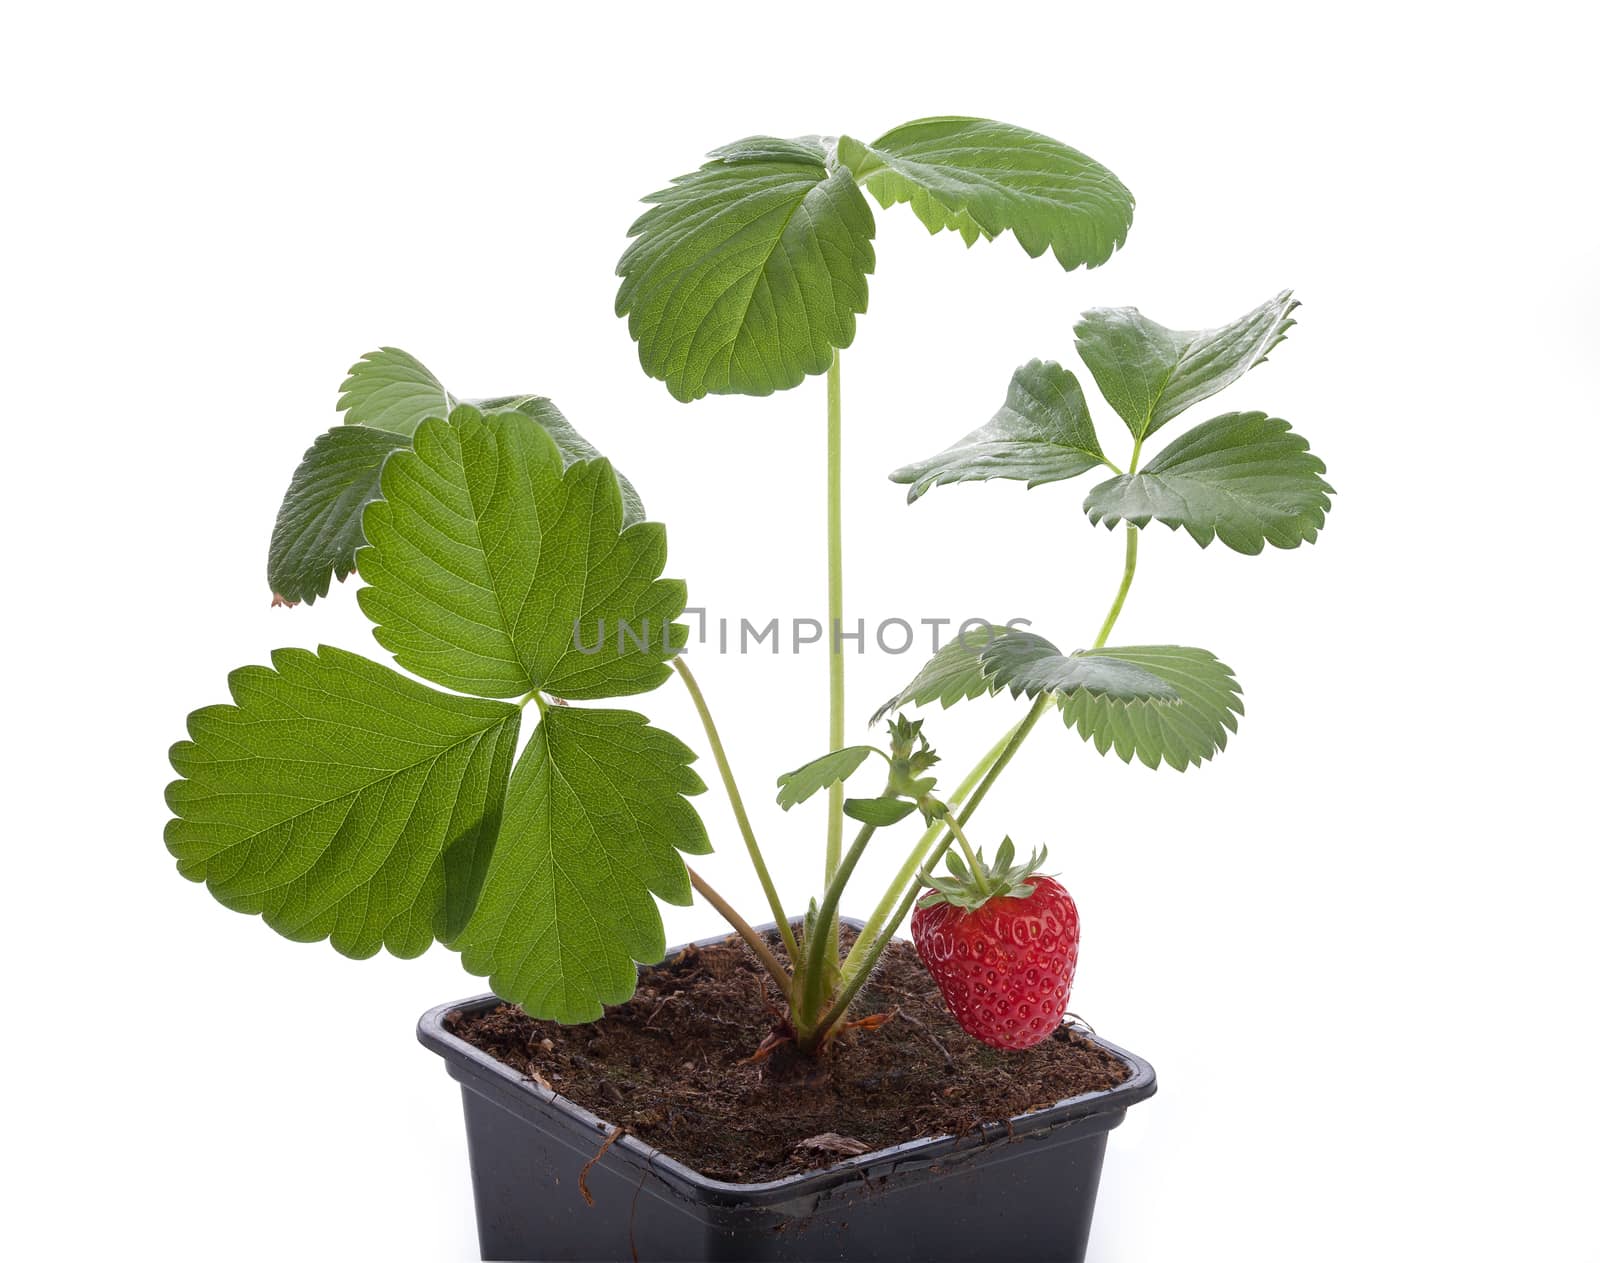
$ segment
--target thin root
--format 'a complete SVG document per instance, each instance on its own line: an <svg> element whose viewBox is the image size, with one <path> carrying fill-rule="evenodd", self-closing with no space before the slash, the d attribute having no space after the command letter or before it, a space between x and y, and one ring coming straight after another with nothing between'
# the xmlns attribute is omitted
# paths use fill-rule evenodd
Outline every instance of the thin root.
<svg viewBox="0 0 1600 1263"><path fill-rule="evenodd" d="M590 1171L615 1141L624 1134L625 1128L619 1124L611 1132L599 1149L583 1167L578 1178L579 1190L588 1206L593 1207L595 1203L587 1185L587 1177Z"/></svg>

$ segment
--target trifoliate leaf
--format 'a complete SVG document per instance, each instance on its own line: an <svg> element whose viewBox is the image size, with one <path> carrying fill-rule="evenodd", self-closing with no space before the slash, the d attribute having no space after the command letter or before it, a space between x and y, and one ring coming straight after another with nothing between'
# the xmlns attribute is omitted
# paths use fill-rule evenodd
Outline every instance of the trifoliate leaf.
<svg viewBox="0 0 1600 1263"><path fill-rule="evenodd" d="M182 778L168 786L166 843L184 877L204 882L225 907L262 917L276 931L299 942L328 939L341 954L364 958L383 948L398 956L411 957L460 930L475 905L495 841L521 713L505 703L441 694L357 655L324 646L317 653L287 648L272 654L273 667L242 667L228 679L234 704L208 707L188 716L189 739L171 747L171 763Z"/></svg>
<svg viewBox="0 0 1600 1263"><path fill-rule="evenodd" d="M623 696L653 689L668 675L668 658L687 641L687 627L674 623L687 598L682 582L658 578L666 558L665 529L653 522L622 529L622 496L610 465L604 459L567 465L549 435L520 411L483 414L462 405L445 421L429 420L416 431L412 450L392 454L382 473L382 499L368 506L363 521L369 545L358 556L359 569L369 585L358 596L379 640L404 668L450 688L492 697L514 697L535 690L570 699Z"/></svg>
<svg viewBox="0 0 1600 1263"><path fill-rule="evenodd" d="M827 168L825 149L815 137L792 141L756 136L714 152L702 167L643 199L652 206L628 230L633 240L618 263L617 315L627 315L643 369L685 402L710 393L764 395L797 385L807 375L827 371L835 351L853 341L856 315L867 310L867 276L874 266L872 213L848 170Z"/></svg>
<svg viewBox="0 0 1600 1263"><path fill-rule="evenodd" d="M1119 699L1172 700L1179 697L1176 687L1161 677L1104 650L1064 654L1042 635L1017 629L993 641L980 655L981 670L989 691L1009 690L1012 696L1036 697L1041 693L1064 693L1079 689Z"/></svg>
<svg viewBox="0 0 1600 1263"><path fill-rule="evenodd" d="M677 905L691 902L691 884L678 852L703 853L710 849L703 824L685 796L700 793L705 785L689 766L695 755L683 743L629 711L550 707L511 776L502 829L474 916L454 943L468 971L487 976L495 993L536 1017L570 1023L600 1018L603 1005L623 1002L634 992L637 962L659 961L665 953L664 930L652 894Z"/></svg>
<svg viewBox="0 0 1600 1263"><path fill-rule="evenodd" d="M1000 478L1026 482L1028 487L1073 477L1105 462L1080 386L1074 375L1054 362L1035 359L1015 371L1004 404L989 422L937 455L904 467L889 475L893 482L912 485L906 500L912 504L935 485Z"/></svg>
<svg viewBox="0 0 1600 1263"><path fill-rule="evenodd" d="M1102 264L1124 243L1133 215L1133 196L1109 170L1074 149L1037 133L992 120L958 117L920 119L893 129L868 145L845 135L838 140L838 157L886 208L906 201L931 233L946 229L959 232L968 245L1010 229L1031 258L1051 249L1064 269Z"/></svg>
<svg viewBox="0 0 1600 1263"><path fill-rule="evenodd" d="M1167 329L1131 307L1096 309L1085 312L1075 326L1078 353L1092 373L1104 397L1120 415L1136 439L1147 437L1194 403L1214 395L1266 359L1295 323L1289 316L1298 305L1288 290L1231 324L1212 330L1186 331Z"/></svg>
<svg viewBox="0 0 1600 1263"><path fill-rule="evenodd" d="M411 435L425 418L446 416L456 403L436 377L414 357L397 348L385 347L364 355L351 368L342 386L337 408L346 414L344 423L386 430L405 436Z"/></svg>
<svg viewBox="0 0 1600 1263"><path fill-rule="evenodd" d="M1215 536L1230 548L1245 554L1260 554L1265 542L1284 549L1315 540L1330 506L1331 487L1319 476L1326 468L1285 421L1254 412L1225 414L1199 425L1179 437L1136 474L1116 477L1093 487L1083 505L1092 522L1112 527L1124 520L1141 529L1153 518L1175 529L1182 526L1204 548Z"/></svg>
<svg viewBox="0 0 1600 1263"><path fill-rule="evenodd" d="M878 827L891 826L918 809L917 804L911 800L889 796L866 799L845 799L843 805L844 814L860 822Z"/></svg>
<svg viewBox="0 0 1600 1263"><path fill-rule="evenodd" d="M1103 754L1113 747L1125 763L1135 755L1153 769L1163 760L1179 771L1202 762L1225 747L1228 733L1237 731L1237 716L1243 714L1238 685L1230 669L1205 650L1174 646L1142 646L1083 651L1083 657L1109 657L1160 677L1176 689L1177 700L1123 700L1081 688L1061 695L1057 702L1069 727L1074 727Z"/></svg>
<svg viewBox="0 0 1600 1263"><path fill-rule="evenodd" d="M970 620L952 641L938 649L908 685L884 703L872 716L870 723L875 724L890 712L908 705L925 705L936 700L946 709L958 701L971 699L990 692L980 656L984 649L1009 634L1009 629L1002 625Z"/></svg>
<svg viewBox="0 0 1600 1263"><path fill-rule="evenodd" d="M850 746L824 755L792 771L779 776L777 802L786 811L821 790L848 779L875 750L870 746Z"/></svg>
<svg viewBox="0 0 1600 1263"><path fill-rule="evenodd" d="M295 470L279 511L269 547L268 579L275 597L288 604L311 603L328 592L333 576L343 581L354 568L354 555L364 542L360 519L366 504L379 497L379 478L383 464L391 452L409 446L409 439L395 432L358 425L338 426L318 438Z"/></svg>

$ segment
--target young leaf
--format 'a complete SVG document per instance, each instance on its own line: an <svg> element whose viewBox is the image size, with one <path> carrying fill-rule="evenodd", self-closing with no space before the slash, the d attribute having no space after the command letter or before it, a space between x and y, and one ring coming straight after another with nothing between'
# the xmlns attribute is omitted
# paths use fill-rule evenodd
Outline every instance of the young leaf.
<svg viewBox="0 0 1600 1263"><path fill-rule="evenodd" d="M1004 404L989 422L937 455L904 467L889 475L893 482L912 485L906 500L912 504L935 485L1000 478L1026 482L1028 488L1073 477L1105 462L1080 386L1074 375L1054 362L1035 359L1015 371Z"/></svg>
<svg viewBox="0 0 1600 1263"><path fill-rule="evenodd" d="M456 403L436 377L414 357L397 348L386 347L365 354L350 370L341 388L337 409L346 413L345 424L367 426L409 437L427 417L446 417Z"/></svg>
<svg viewBox="0 0 1600 1263"><path fill-rule="evenodd" d="M685 796L703 792L704 784L689 766L695 754L675 738L629 711L550 707L511 775L500 844L496 847L474 915L454 943L468 971L489 977L493 991L536 1017L570 1023L600 1018L603 1005L624 1002L636 987L635 962L659 961L666 949L661 917L651 895L679 905L691 902L691 886L679 852L698 854L711 850L703 824Z"/></svg>
<svg viewBox="0 0 1600 1263"><path fill-rule="evenodd" d="M360 517L366 505L378 497L381 469L390 452L409 446L409 439L395 432L356 425L337 426L317 439L295 471L279 511L269 547L268 580L276 597L289 604L311 603L328 592L333 576L343 581L354 569L354 555L364 542Z"/></svg>
<svg viewBox="0 0 1600 1263"><path fill-rule="evenodd" d="M1176 700L1179 696L1178 690L1164 678L1104 650L1066 655L1047 639L1032 632L1017 630L995 640L980 654L980 664L987 687L994 693L1005 687L1014 696L1036 697L1042 692L1056 694L1082 689L1095 694L1126 700Z"/></svg>
<svg viewBox="0 0 1600 1263"><path fill-rule="evenodd" d="M981 627L972 626L977 620L972 620L955 639L938 649L908 685L884 703L872 716L870 723L876 724L889 713L909 705L925 705L936 700L947 709L958 701L971 699L990 692L979 654L995 641L1010 634L1009 629L1000 624L983 623Z"/></svg>
<svg viewBox="0 0 1600 1263"><path fill-rule="evenodd" d="M847 780L874 751L872 746L851 746L832 752L778 777L779 792L776 801L786 811L822 789Z"/></svg>
<svg viewBox="0 0 1600 1263"><path fill-rule="evenodd" d="M273 667L243 667L228 678L233 704L208 707L189 715L190 740L174 744L169 758L182 779L169 784L165 798L174 815L164 836L183 876L206 883L215 898L234 911L261 915L271 928L299 942L329 939L336 950L359 959L384 948L398 956L411 957L460 930L475 904L495 841L521 712L503 703L441 694L357 655L324 646L318 652L283 648L272 655Z"/></svg>
<svg viewBox="0 0 1600 1263"><path fill-rule="evenodd" d="M1124 520L1142 529L1153 518L1175 529L1181 526L1204 548L1216 537L1228 547L1245 554L1260 554L1265 542L1284 549L1315 541L1330 506L1331 486L1319 476L1326 469L1322 461L1309 452L1307 442L1284 421L1256 412L1225 414L1197 426L1180 436L1136 474L1117 476L1092 488L1083 506L1092 522L1112 527Z"/></svg>
<svg viewBox="0 0 1600 1263"><path fill-rule="evenodd" d="M838 141L838 157L886 208L905 201L931 233L946 229L959 232L969 246L980 236L990 239L1009 229L1032 258L1051 248L1063 269L1103 264L1125 240L1133 215L1133 196L1109 170L1074 149L1035 132L991 120L957 117L921 119L893 129L868 145L844 135Z"/></svg>
<svg viewBox="0 0 1600 1263"><path fill-rule="evenodd" d="M1174 646L1143 646L1083 651L1082 657L1108 657L1158 676L1176 689L1177 700L1126 700L1080 688L1061 695L1057 702L1069 727L1074 727L1103 754L1113 747L1125 763L1136 754L1147 767L1157 768L1162 760L1179 771L1200 763L1225 747L1228 733L1237 731L1237 716L1243 714L1238 685L1230 669L1205 650Z"/></svg>
<svg viewBox="0 0 1600 1263"><path fill-rule="evenodd" d="M1149 436L1191 405L1219 392L1264 360L1295 323L1289 316L1298 305L1288 290L1227 326L1203 331L1171 330L1144 316L1135 307L1095 309L1085 312L1074 327L1078 352L1093 375L1102 394L1123 419L1136 440Z"/></svg>
<svg viewBox="0 0 1600 1263"><path fill-rule="evenodd" d="M797 385L807 375L827 371L835 351L853 341L856 315L867 310L867 276L874 267L872 213L849 171L828 168L824 146L814 137L792 141L757 136L713 152L703 166L643 200L652 205L628 230L633 240L618 263L617 315L626 315L645 373L664 381L674 397L687 402L711 393L765 395Z"/></svg>
<svg viewBox="0 0 1600 1263"><path fill-rule="evenodd" d="M845 799L843 805L844 814L858 821L878 827L886 827L896 823L918 809L915 802L902 798L888 796L868 799Z"/></svg>
<svg viewBox="0 0 1600 1263"><path fill-rule="evenodd" d="M672 622L683 610L687 592L680 581L658 579L666 557L665 530L654 522L622 529L622 496L609 463L602 459L566 465L550 436L521 412L481 413L461 405L448 422L429 420L416 431L413 450L392 455L382 473L383 499L369 505L363 519L368 545L357 558L367 584L357 599L376 625L374 635L404 668L452 689L494 697L515 697L535 689L571 700L620 696L654 689L667 676L667 661L687 640L687 627Z"/></svg>

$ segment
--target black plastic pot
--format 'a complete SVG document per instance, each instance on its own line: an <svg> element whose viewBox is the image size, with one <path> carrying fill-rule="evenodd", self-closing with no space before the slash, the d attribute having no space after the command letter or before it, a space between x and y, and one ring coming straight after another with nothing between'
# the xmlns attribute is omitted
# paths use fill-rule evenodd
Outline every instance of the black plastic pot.
<svg viewBox="0 0 1600 1263"><path fill-rule="evenodd" d="M418 1039L445 1059L449 1073L461 1083L481 1252L485 1260L1084 1260L1106 1142L1129 1106L1153 1095L1157 1085L1150 1063L1090 1035L1090 1039L1129 1065L1133 1074L1115 1089L1074 1098L985 1128L982 1135L921 1139L842 1161L825 1169L763 1183L737 1184L708 1179L627 1134L608 1147L584 1178L594 1206L581 1193L578 1178L614 1128L569 1100L540 1087L444 1029L446 1014L482 1010L500 1002L487 995L431 1009L419 1022Z"/></svg>

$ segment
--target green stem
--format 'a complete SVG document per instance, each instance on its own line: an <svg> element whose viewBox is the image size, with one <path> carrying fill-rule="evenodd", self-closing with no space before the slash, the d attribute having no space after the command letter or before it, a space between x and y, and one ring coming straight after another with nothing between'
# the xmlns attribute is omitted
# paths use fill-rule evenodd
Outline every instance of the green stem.
<svg viewBox="0 0 1600 1263"><path fill-rule="evenodd" d="M842 639L843 601L842 499L841 486L842 458L842 421L840 359L836 349L827 374L827 527L829 676L829 752L843 748L845 729L845 689ZM831 883L840 864L844 826L844 785L836 784L829 788L825 864L825 884ZM836 957L838 949L838 923L819 919L814 933L827 941Z"/></svg>
<svg viewBox="0 0 1600 1263"><path fill-rule="evenodd" d="M1139 531L1132 524L1126 526L1125 563L1121 583L1092 648L1098 649L1104 646L1121 612L1132 582L1137 564Z"/></svg>
<svg viewBox="0 0 1600 1263"><path fill-rule="evenodd" d="M980 880L981 869L977 857L956 818L952 817L947 822L954 839L961 849L969 870L976 880Z"/></svg>
<svg viewBox="0 0 1600 1263"><path fill-rule="evenodd" d="M851 977L897 903L905 887L916 880L923 868L926 855L945 829L943 821L934 824L926 831L908 856L864 926L843 966L844 977ZM1010 729L974 766L949 799L951 807L961 804L1008 746L1021 726L1020 722Z"/></svg>
<svg viewBox="0 0 1600 1263"><path fill-rule="evenodd" d="M777 924L792 963L799 962L799 948L757 841L718 731L699 685L683 656L673 658L673 666L685 684L700 718L727 795L750 858Z"/></svg>
<svg viewBox="0 0 1600 1263"><path fill-rule="evenodd" d="M979 891L986 895L990 893L988 883L984 875L983 867L980 863L957 817L951 816L947 822L950 832L961 848L971 875Z"/></svg>
<svg viewBox="0 0 1600 1263"><path fill-rule="evenodd" d="M958 814L956 824L965 825L1051 703L1051 694L1041 693L1023 719L1013 731L1011 737ZM952 839L947 837L945 841L946 847Z"/></svg>
<svg viewBox="0 0 1600 1263"><path fill-rule="evenodd" d="M1138 550L1138 531L1130 522L1126 527L1124 570L1119 588L1092 648L1097 649L1104 647L1119 617L1132 583L1137 564ZM1130 476L1137 471L1143 440L1143 435L1136 437L1129 461L1128 472Z"/></svg>
<svg viewBox="0 0 1600 1263"><path fill-rule="evenodd" d="M686 865L687 872L695 889L722 915L752 950L777 985L780 993L787 1000L790 996L790 978L761 935L734 909L730 903L705 882L693 868Z"/></svg>
<svg viewBox="0 0 1600 1263"><path fill-rule="evenodd" d="M798 1016L803 1025L820 1009L826 986L829 960L837 960L837 947L830 948L825 935L816 932L807 946L807 957L803 977L801 1012ZM876 828L873 824L863 824L848 852L844 855L823 897L816 920L817 927L835 923L839 899ZM827 1027L819 1027L819 1033L825 1031Z"/></svg>

